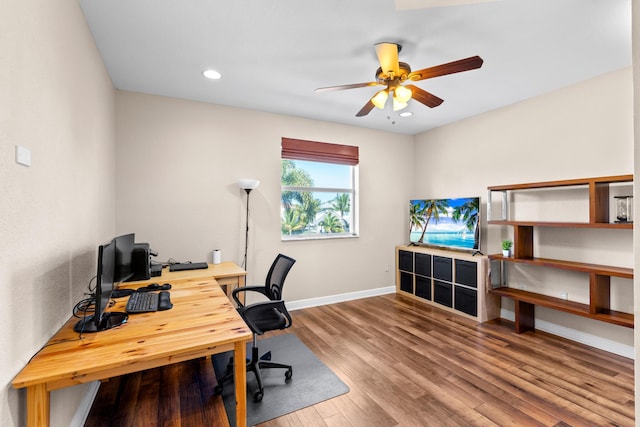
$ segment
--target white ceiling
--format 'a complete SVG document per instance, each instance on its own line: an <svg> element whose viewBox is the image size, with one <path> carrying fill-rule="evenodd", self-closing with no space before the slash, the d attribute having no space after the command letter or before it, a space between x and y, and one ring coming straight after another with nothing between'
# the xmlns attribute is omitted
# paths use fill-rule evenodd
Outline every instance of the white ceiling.
<svg viewBox="0 0 640 427"><path fill-rule="evenodd" d="M507 105L631 65L631 0L499 0L495 1L449 0L449 7L436 7L444 0L226 0L80 0L80 4L115 87L119 89L186 99L339 123L413 135L458 120ZM400 61L407 62L415 70L475 55L484 58L484 65L479 69L417 82L418 86L444 99L444 104L432 109L410 100L408 110L415 114L404 119L389 109L374 109L368 116L359 118L354 116L381 86L322 93L313 92L318 87L374 81L378 63L373 44L383 41L401 43ZM224 75L220 81L203 79L201 71L213 67Z"/></svg>

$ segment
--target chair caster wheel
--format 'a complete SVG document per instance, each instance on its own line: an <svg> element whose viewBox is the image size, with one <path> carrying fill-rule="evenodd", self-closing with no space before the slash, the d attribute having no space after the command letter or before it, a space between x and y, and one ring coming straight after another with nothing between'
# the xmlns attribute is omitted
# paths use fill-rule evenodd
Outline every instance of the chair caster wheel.
<svg viewBox="0 0 640 427"><path fill-rule="evenodd" d="M261 391L259 391L255 393L253 399L254 397L254 402L261 402L263 398L263 392Z"/></svg>
<svg viewBox="0 0 640 427"><path fill-rule="evenodd" d="M289 368L285 373L285 378L286 382L289 382L291 380L292 376L292 368Z"/></svg>

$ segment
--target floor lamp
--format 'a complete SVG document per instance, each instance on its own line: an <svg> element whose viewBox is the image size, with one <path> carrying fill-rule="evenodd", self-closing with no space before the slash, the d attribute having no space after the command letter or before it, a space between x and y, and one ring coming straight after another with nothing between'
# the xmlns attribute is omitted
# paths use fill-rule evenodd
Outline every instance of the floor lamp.
<svg viewBox="0 0 640 427"><path fill-rule="evenodd" d="M259 180L251 179L240 179L238 182L238 186L242 189L246 191L247 195L246 212L246 219L245 240L245 244L244 259L242 267L246 270L248 268L247 261L248 244L249 226L249 199L250 193L253 189L257 188L260 182Z"/></svg>

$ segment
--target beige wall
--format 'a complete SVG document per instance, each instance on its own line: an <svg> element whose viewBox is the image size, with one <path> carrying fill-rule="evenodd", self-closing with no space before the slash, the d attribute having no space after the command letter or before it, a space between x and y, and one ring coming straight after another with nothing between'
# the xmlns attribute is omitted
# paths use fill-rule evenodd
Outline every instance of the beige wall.
<svg viewBox="0 0 640 427"><path fill-rule="evenodd" d="M248 177L263 181L251 197L252 216L249 271L258 282L277 251L290 254L299 260L287 283L288 298L299 300L392 285L393 275L383 271L386 264L394 265L392 246L405 240L407 199L415 196L486 195L486 185L633 172L630 71L624 70L532 100L439 129L414 138L319 122L144 95L114 92L76 2L51 2L43 0L7 0L0 7L0 185L0 283L4 308L0 312L0 376L3 386L0 401L0 426L24 425L25 393L10 388L11 379L69 316L95 270L96 246L119 232L134 231L160 251L159 259L209 259L211 248L223 249L223 259L241 261L245 195L234 186L237 178ZM280 242L279 235L279 142L281 136L359 145L361 156L361 238L343 241ZM87 386L52 392L52 425L67 426L78 409ZM581 321L577 328L587 325L601 334L632 345L632 331ZM34 160L31 168L15 164L14 149L16 143L30 149ZM483 226L485 247L493 251L504 231ZM458 179L453 169L439 167L453 157L471 178ZM636 292L636 316L640 305L640 296ZM552 321L572 323L564 316ZM416 159L414 182L412 158ZM635 17L638 0L633 0Z"/></svg>
<svg viewBox="0 0 640 427"><path fill-rule="evenodd" d="M413 177L412 173L413 137L284 116L128 92L117 92L117 143L116 226L118 233L135 231L138 241L148 241L160 254L157 260L211 261L211 249L222 249L222 259L241 263L244 249L245 193L235 185L238 178L256 178L262 183L250 196L249 282L261 282L270 264L279 251L298 260L287 281L284 296L290 301L393 286L394 246L404 240L405 207ZM360 238L280 242L280 144L282 136L360 146ZM390 265L390 271L385 273L385 265Z"/></svg>
<svg viewBox="0 0 640 427"><path fill-rule="evenodd" d="M11 388L10 384L14 376L70 316L74 303L80 299L95 271L96 248L99 242L111 238L114 228L114 92L77 2L53 2L46 0L8 0L0 5L0 194L0 289L2 297L0 316L0 426L25 425L25 393ZM82 386L52 393L52 425L68 426L87 388ZM31 149L32 167L16 164L14 151L17 144Z"/></svg>
<svg viewBox="0 0 640 427"><path fill-rule="evenodd" d="M488 254L500 252L500 239L513 236L510 227L486 226L487 187L493 185L627 174L633 173L633 117L632 74L629 68L618 71L542 96L424 133L416 137L415 153L416 197L471 196L480 195L485 211L483 221L483 251ZM536 232L537 256L633 267L633 244L631 231L621 231L545 229L540 227ZM523 283L527 290L558 296L561 291L567 291L571 299L588 302L588 282L582 274L553 273L549 270L519 267L512 270L512 283ZM633 330L536 307L540 325L546 321L564 328L571 328L573 335L590 334L633 348ZM556 220L588 221L588 205L582 203L567 203L564 193L544 212L533 212L538 201L529 206L529 212L522 212L523 204L517 205L521 219L549 220L538 216L553 211ZM633 285L631 280L614 280L615 293L612 302L619 310L632 311ZM503 307L512 310L512 300L503 299Z"/></svg>
<svg viewBox="0 0 640 427"><path fill-rule="evenodd" d="M632 48L634 119L634 177L640 176L640 122L637 111L640 111L640 0L632 0ZM635 323L634 334L635 342L640 343L640 292L635 292L634 297L634 317ZM640 232L636 226L634 229L634 271L640 271L640 248L638 245ZM640 414L640 375L635 375L635 388L636 392L635 407L635 413ZM636 184L634 187L634 211L640 214L640 190ZM637 345L635 348L635 372L640 372L640 350ZM635 274L634 281L634 289L638 289L640 278ZM636 416L636 426L640 426L640 417Z"/></svg>

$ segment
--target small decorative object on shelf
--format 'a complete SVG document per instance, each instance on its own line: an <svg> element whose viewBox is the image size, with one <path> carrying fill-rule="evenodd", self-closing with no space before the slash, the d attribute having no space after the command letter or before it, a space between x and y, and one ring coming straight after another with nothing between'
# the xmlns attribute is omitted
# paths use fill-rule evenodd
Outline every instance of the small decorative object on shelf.
<svg viewBox="0 0 640 427"><path fill-rule="evenodd" d="M512 241L510 240L503 240L502 243L502 253L504 257L509 257L512 246Z"/></svg>
<svg viewBox="0 0 640 427"><path fill-rule="evenodd" d="M629 223L633 222L632 214L633 200L633 196L615 196L616 202L616 216L617 218L616 223Z"/></svg>

